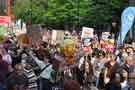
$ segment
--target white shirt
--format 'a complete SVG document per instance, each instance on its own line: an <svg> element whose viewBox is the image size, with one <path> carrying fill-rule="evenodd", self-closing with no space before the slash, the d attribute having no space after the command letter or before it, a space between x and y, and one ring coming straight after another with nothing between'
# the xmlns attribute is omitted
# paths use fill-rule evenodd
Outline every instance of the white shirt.
<svg viewBox="0 0 135 90"><path fill-rule="evenodd" d="M52 67L52 65L48 66L42 73L41 71L40 77L47 79L50 79L48 80L52 79L51 75L52 71L54 71ZM41 69L41 70L47 65L49 64L46 64L42 61L41 61L37 58L33 56L33 58L38 65Z"/></svg>
<svg viewBox="0 0 135 90"><path fill-rule="evenodd" d="M124 80L121 84L120 82L122 90L128 90L129 87L128 82L126 79L125 82Z"/></svg>
<svg viewBox="0 0 135 90"><path fill-rule="evenodd" d="M84 56L80 58L79 64L79 68L81 68L81 66L84 62Z"/></svg>

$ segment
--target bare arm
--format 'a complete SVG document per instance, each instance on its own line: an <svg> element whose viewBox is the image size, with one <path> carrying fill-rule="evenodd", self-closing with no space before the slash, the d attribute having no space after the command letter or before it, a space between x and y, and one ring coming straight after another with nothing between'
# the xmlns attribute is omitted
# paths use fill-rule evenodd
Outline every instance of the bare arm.
<svg viewBox="0 0 135 90"><path fill-rule="evenodd" d="M110 79L108 76L107 78L108 68L105 68L104 77L104 82L105 84L109 83Z"/></svg>

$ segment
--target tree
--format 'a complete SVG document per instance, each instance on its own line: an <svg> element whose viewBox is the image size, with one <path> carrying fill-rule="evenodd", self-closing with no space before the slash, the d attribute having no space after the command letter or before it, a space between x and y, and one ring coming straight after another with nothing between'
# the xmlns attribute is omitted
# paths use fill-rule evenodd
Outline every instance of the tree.
<svg viewBox="0 0 135 90"><path fill-rule="evenodd" d="M21 18L22 19L26 22L30 24L44 24L45 26L54 28L59 29L76 29L76 27L86 26L97 27L102 27L109 24L114 19L116 19L118 21L120 20L120 16L123 9L124 4L125 4L124 0L22 0L16 0L16 14L17 18Z"/></svg>
<svg viewBox="0 0 135 90"><path fill-rule="evenodd" d="M16 19L21 19L27 23L28 24L30 24L31 18L31 3L32 5L31 0L22 0L24 1L20 0L16 0L15 5L15 15Z"/></svg>
<svg viewBox="0 0 135 90"><path fill-rule="evenodd" d="M119 0L91 0L91 4L89 6L88 14L84 17L83 21L82 21L84 25L88 25L98 27L100 28L109 23L111 23L114 18L117 22L118 21L120 20L120 16L123 9L124 3L123 1Z"/></svg>

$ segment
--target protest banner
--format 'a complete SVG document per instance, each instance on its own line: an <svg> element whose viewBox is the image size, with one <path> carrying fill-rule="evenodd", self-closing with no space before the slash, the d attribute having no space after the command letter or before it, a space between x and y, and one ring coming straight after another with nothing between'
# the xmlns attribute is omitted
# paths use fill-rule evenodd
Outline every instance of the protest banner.
<svg viewBox="0 0 135 90"><path fill-rule="evenodd" d="M1 25L6 24L10 24L11 22L11 16L0 16L0 24L3 24Z"/></svg>
<svg viewBox="0 0 135 90"><path fill-rule="evenodd" d="M81 37L82 39L85 38L93 38L94 36L94 29L93 28L83 27L82 29L82 33Z"/></svg>

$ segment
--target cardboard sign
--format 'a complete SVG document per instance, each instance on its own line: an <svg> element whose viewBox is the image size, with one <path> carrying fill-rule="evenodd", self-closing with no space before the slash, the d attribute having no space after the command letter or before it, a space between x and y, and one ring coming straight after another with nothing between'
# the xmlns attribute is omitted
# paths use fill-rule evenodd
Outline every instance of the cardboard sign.
<svg viewBox="0 0 135 90"><path fill-rule="evenodd" d="M104 40L108 40L109 35L110 37L110 32L103 32L102 35L102 39Z"/></svg>
<svg viewBox="0 0 135 90"><path fill-rule="evenodd" d="M83 27L82 31L82 35L81 38L93 38L94 36L93 32L94 34L94 29L93 28Z"/></svg>
<svg viewBox="0 0 135 90"><path fill-rule="evenodd" d="M52 33L52 43L57 42L55 41L60 42L64 40L64 31L62 30L53 30Z"/></svg>
<svg viewBox="0 0 135 90"><path fill-rule="evenodd" d="M57 32L58 31L54 30L52 32L52 40L55 41L56 41L57 37Z"/></svg>
<svg viewBox="0 0 135 90"><path fill-rule="evenodd" d="M22 34L21 40L22 44L30 44L29 37L28 36L24 34L23 36Z"/></svg>

